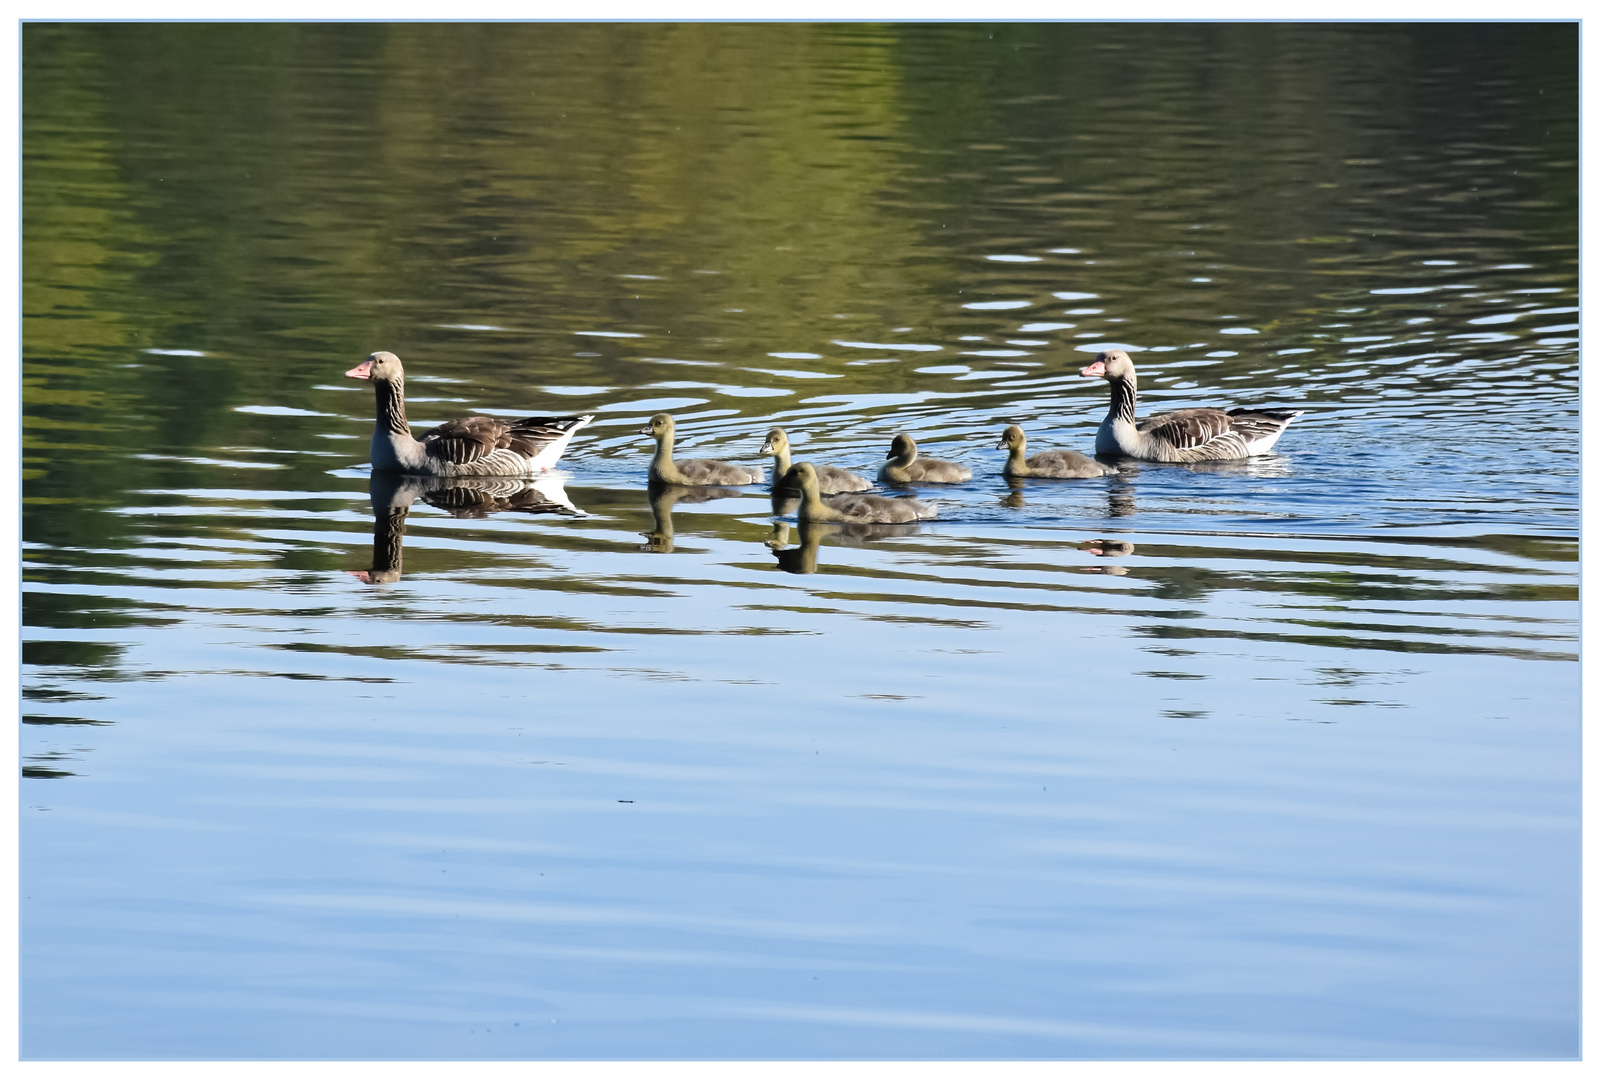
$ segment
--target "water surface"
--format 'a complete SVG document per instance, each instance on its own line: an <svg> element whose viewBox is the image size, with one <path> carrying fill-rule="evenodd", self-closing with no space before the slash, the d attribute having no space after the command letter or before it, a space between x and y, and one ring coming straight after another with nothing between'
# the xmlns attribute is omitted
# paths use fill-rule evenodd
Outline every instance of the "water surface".
<svg viewBox="0 0 1601 1080"><path fill-rule="evenodd" d="M1571 26L27 25L23 30L23 599L21 1033L26 1058L1568 1058L1579 1054L1577 35ZM970 483L918 489L940 517L909 529L802 529L754 487L708 500L648 494L643 420L673 411L683 454L752 462L769 427L789 430L798 457L874 472L895 432L976 469ZM1143 411L1215 403L1305 410L1271 457L1204 468L1130 463L1105 480L1006 482L995 440L1017 422L1034 448L1091 448L1107 390L1077 370L1113 345L1139 364ZM549 484L434 490L370 475L371 389L340 374L378 347L401 354L416 425L473 412L594 414Z"/></svg>

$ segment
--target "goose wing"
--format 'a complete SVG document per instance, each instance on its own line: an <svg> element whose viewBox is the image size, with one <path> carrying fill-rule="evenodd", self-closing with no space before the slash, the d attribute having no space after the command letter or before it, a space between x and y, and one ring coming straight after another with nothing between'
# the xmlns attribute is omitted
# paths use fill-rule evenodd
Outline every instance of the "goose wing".
<svg viewBox="0 0 1601 1080"><path fill-rule="evenodd" d="M1297 417L1303 415L1303 411L1275 410L1248 408L1235 408L1227 414L1233 428L1251 442L1275 436Z"/></svg>
<svg viewBox="0 0 1601 1080"><path fill-rule="evenodd" d="M1138 431L1180 449L1197 449L1230 436L1234 426L1229 413L1213 408L1195 408L1154 415L1139 423Z"/></svg>
<svg viewBox="0 0 1601 1080"><path fill-rule="evenodd" d="M533 459L543 447L558 440L583 423L582 417L531 417L516 419L505 419L482 416L474 416L448 421L424 433L419 439L430 456L456 464L472 464L498 451L506 451Z"/></svg>

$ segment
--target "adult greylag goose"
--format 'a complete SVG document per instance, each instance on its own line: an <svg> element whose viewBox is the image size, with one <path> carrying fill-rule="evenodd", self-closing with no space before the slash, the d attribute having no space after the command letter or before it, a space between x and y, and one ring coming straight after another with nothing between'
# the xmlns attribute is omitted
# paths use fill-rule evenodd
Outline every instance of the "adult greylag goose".
<svg viewBox="0 0 1601 1080"><path fill-rule="evenodd" d="M820 494L834 494L867 490L872 486L872 482L866 478L837 467L828 465L814 465L818 480ZM791 448L785 430L775 427L768 434L761 448L761 453L770 453L774 456L773 490L775 494L780 490L783 480L791 465Z"/></svg>
<svg viewBox="0 0 1601 1080"><path fill-rule="evenodd" d="M902 433L894 436L885 466L880 469L879 480L888 483L959 483L971 479L972 471L970 467L953 462L918 457L918 447L911 437Z"/></svg>
<svg viewBox="0 0 1601 1080"><path fill-rule="evenodd" d="M1003 476L1012 477L1089 478L1115 474L1117 470L1078 452L1069 450L1056 450L1040 452L1025 459L1026 436L1021 426L1013 425L1005 429L996 449L1009 449L1008 459L1003 467Z"/></svg>
<svg viewBox="0 0 1601 1080"><path fill-rule="evenodd" d="M425 432L420 439L413 437L406 418L403 369L398 356L381 350L345 373L346 377L372 381L376 391L377 421L369 449L374 470L443 477L480 476L524 476L546 472L554 466L575 432L592 421L592 416L500 418L473 416L451 420Z"/></svg>
<svg viewBox="0 0 1601 1080"><path fill-rule="evenodd" d="M837 494L826 501L821 498L816 470L810 463L802 462L792 465L786 474L786 484L799 489L802 494L796 517L802 522L827 522L873 524L901 523L934 518L938 512L933 505L907 498L895 498L859 493Z"/></svg>
<svg viewBox="0 0 1601 1080"><path fill-rule="evenodd" d="M708 485L739 486L760 483L764 477L760 468L750 468L712 459L690 459L675 461L672 457L676 422L668 413L658 413L652 417L640 433L652 436L658 445L649 467L649 481L653 483L693 486Z"/></svg>
<svg viewBox="0 0 1601 1080"><path fill-rule="evenodd" d="M1110 385L1110 408L1096 436L1097 454L1120 454L1142 460L1166 462L1190 462L1249 458L1267 453L1292 421L1304 412L1242 408L1230 409L1194 408L1154 415L1136 423L1137 383L1134 365L1124 350L1102 351L1094 362L1081 370L1081 376L1105 378Z"/></svg>

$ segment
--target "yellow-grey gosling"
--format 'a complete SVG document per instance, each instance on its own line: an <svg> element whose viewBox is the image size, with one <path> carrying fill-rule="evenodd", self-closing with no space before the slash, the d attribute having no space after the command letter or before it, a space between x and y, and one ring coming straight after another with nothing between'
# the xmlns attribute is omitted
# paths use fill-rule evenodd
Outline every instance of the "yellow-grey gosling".
<svg viewBox="0 0 1601 1080"><path fill-rule="evenodd" d="M818 478L820 494L834 494L867 490L872 486L872 482L866 478L837 467L828 465L814 465ZM772 489L776 495L791 464L790 443L783 429L774 427L768 434L761 448L761 453L771 453L774 458L773 481Z"/></svg>
<svg viewBox="0 0 1601 1080"><path fill-rule="evenodd" d="M673 417L665 413L657 413L642 430L641 434L651 435L656 441L657 447L649 468L650 482L692 486L705 485L726 485L739 486L759 483L763 480L762 470L710 459L688 459L675 462L672 456L675 427Z"/></svg>
<svg viewBox="0 0 1601 1080"><path fill-rule="evenodd" d="M868 494L850 493L836 495L825 501L819 491L816 470L809 462L793 464L786 474L786 482L798 488L802 494L796 517L802 522L833 522L871 524L911 522L935 517L938 510L930 504L907 498L893 498Z"/></svg>
<svg viewBox="0 0 1601 1080"><path fill-rule="evenodd" d="M971 480L972 468L953 462L918 457L916 442L903 433L894 436L885 466L880 469L879 480L888 483L957 483Z"/></svg>
<svg viewBox="0 0 1601 1080"><path fill-rule="evenodd" d="M1017 424L1006 428L997 445L997 449L1009 449L1009 454L1002 473L1009 477L1087 478L1116 474L1116 470L1076 451L1066 450L1045 451L1024 459L1027 440L1024 432Z"/></svg>

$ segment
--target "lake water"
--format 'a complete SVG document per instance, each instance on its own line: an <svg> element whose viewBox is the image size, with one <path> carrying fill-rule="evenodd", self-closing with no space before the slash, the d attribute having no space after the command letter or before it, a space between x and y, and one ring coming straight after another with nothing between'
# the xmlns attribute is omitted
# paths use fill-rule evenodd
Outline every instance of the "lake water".
<svg viewBox="0 0 1601 1080"><path fill-rule="evenodd" d="M1574 1058L1580 1051L1578 44L1576 25L26 25L23 29L23 643L20 824L21 1046L25 1058ZM919 489L940 517L904 530L799 529L756 488L706 501L649 498L642 421L660 409L678 417L681 454L754 462L769 427L786 427L801 458L875 471L896 431L976 470L970 483ZM341 375L376 348L402 356L415 425L472 413L594 413L541 494L426 491L368 475L372 390ZM1210 468L1129 463L1104 480L1005 482L996 438L1016 422L1039 448L1091 449L1108 390L1077 370L1112 345L1140 365L1143 412L1206 403L1304 409L1270 457Z"/></svg>

